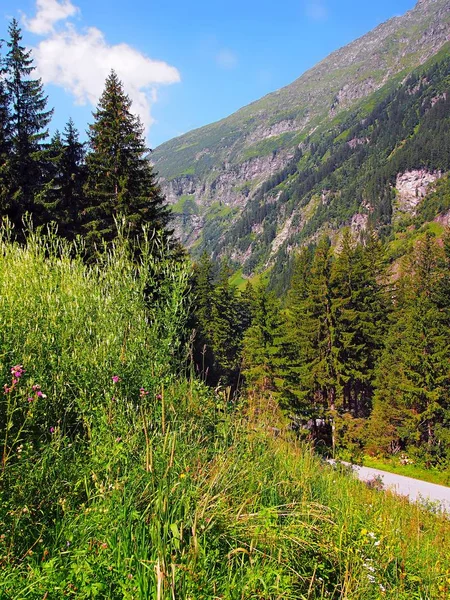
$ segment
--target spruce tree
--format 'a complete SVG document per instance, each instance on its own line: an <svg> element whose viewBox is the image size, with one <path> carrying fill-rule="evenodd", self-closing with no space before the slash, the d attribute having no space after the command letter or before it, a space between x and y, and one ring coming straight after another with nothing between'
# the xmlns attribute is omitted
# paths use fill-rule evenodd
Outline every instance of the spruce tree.
<svg viewBox="0 0 450 600"><path fill-rule="evenodd" d="M88 244L93 249L95 245L98 250L103 242L109 243L116 235L115 218L124 218L132 236L139 237L145 224L154 232L161 232L168 237L172 233L167 229L170 218L170 212L165 203L148 158L148 150L145 144L143 130L140 119L131 113L131 101L124 91L123 86L113 70L106 81L105 88L94 115L95 122L90 126L89 137L90 151L86 158L87 180L85 188L86 200L84 211L84 227Z"/></svg>
<svg viewBox="0 0 450 600"><path fill-rule="evenodd" d="M10 122L12 149L10 165L10 190L9 215L14 223L20 227L22 218L25 212L33 213L36 194L40 191L44 183L42 175L42 163L45 159L45 151L43 147L43 141L48 135L47 126L50 122L53 110L46 110L47 98L44 94L41 79L32 79L31 75L35 69L31 55L31 51L27 51L21 44L22 37L18 22L14 19L9 28L9 40L7 44L9 50L6 56L5 67L5 82L10 105Z"/></svg>
<svg viewBox="0 0 450 600"><path fill-rule="evenodd" d="M331 278L333 319L334 323L335 364L339 389L342 395L340 403L342 412L348 412L355 418L369 416L371 409L375 365L381 350L388 312L383 285L384 281L384 265L382 247L374 235L369 236L367 245L356 244L350 230L345 229L337 256L333 265Z"/></svg>
<svg viewBox="0 0 450 600"><path fill-rule="evenodd" d="M57 220L60 234L69 239L73 239L75 235L81 233L81 212L83 207L84 195L83 189L86 177L86 171L84 162L85 154L85 149L84 144L79 141L79 134L71 118L69 120L63 132L62 141L64 150L61 157L60 166L60 203L57 209Z"/></svg>
<svg viewBox="0 0 450 600"><path fill-rule="evenodd" d="M383 355L378 369L377 386L369 430L369 445L376 446L377 430L390 431L390 447L415 449L427 462L436 462L450 449L445 447L445 429L448 424L450 407L449 396L450 386L448 329L445 312L440 305L439 287L445 275L439 267L442 250L437 246L431 235L427 235L417 246L406 264L398 296L397 305Z"/></svg>
<svg viewBox="0 0 450 600"><path fill-rule="evenodd" d="M212 309L214 298L214 269L213 264L205 251L201 257L199 262L194 265L192 288L192 292L194 300L194 310L192 324L195 333L193 347L193 359L196 372L200 374L205 381L209 381L212 371L214 363L214 359L212 347L212 334L211 321Z"/></svg>
<svg viewBox="0 0 450 600"><path fill-rule="evenodd" d="M0 217L7 214L10 202L9 194L10 182L10 163L11 141L10 123L9 104L5 80L6 72L6 65L2 55L0 53ZM0 51L2 46L0 41Z"/></svg>
<svg viewBox="0 0 450 600"><path fill-rule="evenodd" d="M314 423L319 419L325 419L330 425L333 451L336 445L335 426L337 411L337 379L335 363L335 331L332 310L332 302L330 280L331 274L332 256L329 239L324 236L317 246L307 275L298 273L294 278L294 286L298 285L299 289L294 289L292 296L293 301L288 310L281 362L287 366L285 374L285 396L288 402L299 411L302 416L312 418ZM306 262L305 254L301 262Z"/></svg>
<svg viewBox="0 0 450 600"><path fill-rule="evenodd" d="M253 300L251 326L245 331L243 342L243 373L248 388L253 392L262 393L275 390L275 381L277 362L277 348L280 332L281 319L279 302L273 293L268 293L262 286L255 291Z"/></svg>

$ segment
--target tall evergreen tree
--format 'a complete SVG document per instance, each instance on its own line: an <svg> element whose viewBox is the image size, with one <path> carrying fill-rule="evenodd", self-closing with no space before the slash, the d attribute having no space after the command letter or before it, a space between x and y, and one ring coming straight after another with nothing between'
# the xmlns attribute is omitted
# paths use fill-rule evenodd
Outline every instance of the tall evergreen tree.
<svg viewBox="0 0 450 600"><path fill-rule="evenodd" d="M336 443L335 432L335 423L337 411L337 379L335 363L335 329L333 319L331 289L330 283L332 259L329 239L325 237L319 243L314 254L308 276L295 275L294 280L300 287L294 293L295 302L289 308L286 326L286 335L282 360L287 366L285 394L304 416L312 417L314 422L317 418L326 419L331 427L333 449Z"/></svg>
<svg viewBox="0 0 450 600"><path fill-rule="evenodd" d="M0 217L6 214L9 206L10 167L11 138L10 129L10 123L9 104L5 79L6 73L6 65L2 55L0 53ZM2 46L0 41L0 51Z"/></svg>
<svg viewBox="0 0 450 600"><path fill-rule="evenodd" d="M205 251L201 257L199 262L194 265L192 290L194 298L194 310L192 326L195 332L193 348L193 358L196 372L200 374L203 379L207 382L212 373L214 362L214 358L212 346L212 324L211 319L214 296L214 269L213 264Z"/></svg>
<svg viewBox="0 0 450 600"><path fill-rule="evenodd" d="M10 122L12 146L10 177L10 194L9 213L14 223L20 226L21 220L26 211L33 213L35 196L44 184L41 169L41 165L45 155L43 141L48 135L47 126L50 122L53 110L46 110L47 98L44 94L41 79L32 79L31 75L35 69L31 55L31 51L27 51L21 44L22 36L18 23L14 18L9 28L9 40L7 44L9 50L6 56L5 66L6 70L5 82L10 104Z"/></svg>
<svg viewBox="0 0 450 600"><path fill-rule="evenodd" d="M252 306L252 313L251 326L245 331L243 342L243 372L248 388L257 393L275 390L275 381L277 361L277 346L279 342L281 319L279 302L273 293L268 293L264 288L260 287L255 291Z"/></svg>
<svg viewBox="0 0 450 600"><path fill-rule="evenodd" d="M89 138L90 151L86 159L87 172L86 195L86 205L84 209L84 226L88 243L92 247L112 240L116 236L115 220L118 216L125 218L133 236L139 236L144 225L150 226L153 231L160 231L167 235L171 233L168 229L170 212L165 203L148 158L148 150L145 144L142 126L139 119L131 111L131 101L124 91L123 86L113 70L106 81L105 88L94 115L95 121L90 127Z"/></svg>
<svg viewBox="0 0 450 600"><path fill-rule="evenodd" d="M373 446L382 446L386 452L395 448L418 447L426 461L436 461L444 450L442 434L449 422L450 414L449 394L450 390L450 345L448 341L448 326L445 320L446 314L440 305L439 287L445 275L439 268L441 250L429 234L417 246L407 264L392 325L378 371L377 391L369 431L369 442ZM382 445L377 437L385 440Z"/></svg>
<svg viewBox="0 0 450 600"><path fill-rule="evenodd" d="M335 349L334 353L337 379L342 396L339 404L343 412L348 412L355 417L366 417L370 415L373 390L375 365L381 350L388 312L385 298L383 270L384 264L381 245L372 234L366 246L355 243L351 232L348 228L344 233L337 257L333 265L331 278L332 294L332 308L335 332L334 339Z"/></svg>

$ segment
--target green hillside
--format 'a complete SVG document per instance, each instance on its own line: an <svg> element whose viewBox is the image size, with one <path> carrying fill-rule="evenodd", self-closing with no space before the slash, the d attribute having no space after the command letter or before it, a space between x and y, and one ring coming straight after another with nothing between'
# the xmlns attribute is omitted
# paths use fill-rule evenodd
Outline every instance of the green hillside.
<svg viewBox="0 0 450 600"><path fill-rule="evenodd" d="M176 218L177 233L198 254L205 250L213 257L227 257L248 276L272 266L288 260L292 248L314 239L321 229L335 230L350 223L355 215L370 214L370 222L385 235L390 233L393 204L393 185L398 174L413 168L425 168L431 171L446 170L447 127L450 8L447 1L424 1L418 3L414 9L381 25L365 36L331 55L290 85L244 108L227 118L165 143L154 151L153 158L169 201L177 204L186 193L191 195L197 208L195 218ZM222 222L211 209L218 203L234 208L232 218ZM427 137L435 138L436 128L438 137L433 148ZM421 147L420 161L416 155Z"/></svg>

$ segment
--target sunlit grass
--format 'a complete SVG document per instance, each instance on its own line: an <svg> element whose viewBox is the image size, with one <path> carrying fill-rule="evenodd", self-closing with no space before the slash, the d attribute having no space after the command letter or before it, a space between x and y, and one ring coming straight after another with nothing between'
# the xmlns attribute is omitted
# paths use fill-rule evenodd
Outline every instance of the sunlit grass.
<svg viewBox="0 0 450 600"><path fill-rule="evenodd" d="M373 491L347 475L324 464L286 430L273 428L279 421L276 406L263 401L256 407L243 401L234 405L182 371L189 267L172 263L162 251L158 259L145 247L139 269L128 258L124 240L97 266L87 267L75 250L53 237L32 236L26 249L3 238L0 247L0 374L9 391L0 398L2 464L0 474L0 598L48 600L66 598L143 599L339 599L445 600L450 594L450 522L390 494ZM25 370L12 387L11 367L19 365Z"/></svg>

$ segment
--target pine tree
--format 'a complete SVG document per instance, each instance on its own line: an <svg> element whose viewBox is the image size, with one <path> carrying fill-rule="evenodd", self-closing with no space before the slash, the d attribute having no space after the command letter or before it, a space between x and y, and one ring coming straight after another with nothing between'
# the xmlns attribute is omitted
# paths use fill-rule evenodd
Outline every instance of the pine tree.
<svg viewBox="0 0 450 600"><path fill-rule="evenodd" d="M392 325L378 370L377 387L369 431L373 446L374 432L383 428L391 431L391 443L401 448L412 447L421 448L421 453L427 462L434 461L444 452L444 439L439 433L443 433L450 417L449 410L450 373L448 367L450 359L450 346L448 342L448 326L445 320L445 311L441 310L439 293L440 284L445 276L439 269L441 250L428 234L417 246L406 265Z"/></svg>
<svg viewBox="0 0 450 600"><path fill-rule="evenodd" d="M212 347L212 342L211 319L214 296L214 265L208 256L205 251L201 257L199 262L194 265L192 292L194 300L194 310L192 326L195 333L193 349L193 359L196 372L200 374L203 379L207 382L212 374L214 359Z"/></svg>
<svg viewBox="0 0 450 600"><path fill-rule="evenodd" d="M331 274L332 257L329 239L324 237L319 243L315 251L308 274L298 274L294 276L294 286L299 285L298 291L294 288L292 295L293 300L288 309L285 338L282 348L281 362L287 366L285 374L285 396L288 402L305 417L327 420L331 428L331 439L334 450L336 444L335 425L337 410L337 378L335 364L335 354L334 329L330 280ZM306 263L306 254L301 261Z"/></svg>
<svg viewBox="0 0 450 600"><path fill-rule="evenodd" d="M235 288L229 282L231 271L226 261L221 268L218 282L214 289L214 293L211 314L210 334L214 359L214 371L218 380L227 385L236 386L239 378L242 346L242 342L245 326L243 319L242 307Z"/></svg>
<svg viewBox="0 0 450 600"><path fill-rule="evenodd" d="M337 378L342 397L339 403L343 412L349 412L354 418L370 416L375 365L381 350L388 312L383 285L384 280L382 247L376 238L371 234L366 247L355 243L351 232L348 228L344 233L337 257L333 265L331 278L332 296L332 308L335 331L334 338L335 349L334 353Z"/></svg>
<svg viewBox="0 0 450 600"><path fill-rule="evenodd" d="M162 232L168 237L171 232L167 229L170 218L170 212L156 182L156 178L148 159L148 151L144 141L143 128L138 117L131 114L131 102L115 72L113 70L106 81L105 88L94 115L95 121L90 127L89 138L90 151L86 159L87 170L86 203L84 210L86 238L90 246L99 248L103 242L110 242L116 235L115 219L119 217L125 218L132 236L140 237L144 225L148 226L155 232Z"/></svg>
<svg viewBox="0 0 450 600"><path fill-rule="evenodd" d="M73 239L77 233L81 233L81 212L83 207L84 195L83 189L86 177L86 171L84 163L85 153L85 149L84 144L79 141L79 134L71 118L66 125L64 130L62 139L64 150L61 158L60 167L60 173L61 177L60 182L61 198L56 218L58 225L60 234L69 239Z"/></svg>
<svg viewBox="0 0 450 600"><path fill-rule="evenodd" d="M243 342L243 374L246 380L247 387L253 392L275 391L275 385L277 347L280 331L281 319L279 302L273 293L269 293L261 287L255 291L253 300L251 326L245 331Z"/></svg>
<svg viewBox="0 0 450 600"><path fill-rule="evenodd" d="M7 214L9 206L10 166L11 141L10 124L9 104L5 80L6 72L6 63L0 53L0 217ZM0 51L2 46L0 41Z"/></svg>
<svg viewBox="0 0 450 600"><path fill-rule="evenodd" d="M53 111L46 110L47 98L44 94L41 80L29 78L35 69L31 55L31 51L27 51L21 44L22 37L18 22L14 19L9 28L8 52L5 60L6 72L5 80L10 106L10 121L12 148L10 178L10 199L9 214L13 222L20 227L22 218L25 212L33 213L35 197L44 183L41 170L42 162L45 158L45 151L42 144L48 133L46 128L50 121Z"/></svg>

